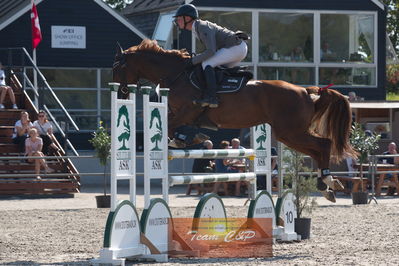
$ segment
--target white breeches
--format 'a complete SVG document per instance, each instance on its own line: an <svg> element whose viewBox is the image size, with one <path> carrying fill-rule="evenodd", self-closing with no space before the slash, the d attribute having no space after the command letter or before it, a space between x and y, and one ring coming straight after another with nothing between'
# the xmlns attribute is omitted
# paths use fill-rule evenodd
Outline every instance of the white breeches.
<svg viewBox="0 0 399 266"><path fill-rule="evenodd" d="M224 66L229 68L237 65L246 57L248 49L245 41L242 41L241 44L227 48L224 48L217 50L215 54L206 60L202 62L202 68L205 69L205 67L209 65L214 68L214 67L223 65Z"/></svg>

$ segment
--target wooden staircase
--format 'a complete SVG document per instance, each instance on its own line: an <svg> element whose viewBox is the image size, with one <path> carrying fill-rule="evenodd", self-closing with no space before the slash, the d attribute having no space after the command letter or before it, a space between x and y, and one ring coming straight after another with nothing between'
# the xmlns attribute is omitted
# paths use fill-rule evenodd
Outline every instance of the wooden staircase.
<svg viewBox="0 0 399 266"><path fill-rule="evenodd" d="M31 120L36 121L38 112L23 90L21 85L14 74L11 79L12 86L16 97L16 102L20 110L8 109L0 110L0 157L15 157L6 159L0 158L0 195L15 195L32 194L36 195L45 194L67 194L80 192L80 177L78 172L70 160L66 158L61 158L61 156L65 156L65 152L53 134L52 138L54 143L58 146L59 150L51 159L46 159L48 165L56 171L51 174L40 174L42 180L37 180L35 175L33 163L28 163L19 150L18 145L12 143L12 136L15 122L20 119L20 111L27 111ZM7 94L4 104L6 108L11 108L11 103Z"/></svg>

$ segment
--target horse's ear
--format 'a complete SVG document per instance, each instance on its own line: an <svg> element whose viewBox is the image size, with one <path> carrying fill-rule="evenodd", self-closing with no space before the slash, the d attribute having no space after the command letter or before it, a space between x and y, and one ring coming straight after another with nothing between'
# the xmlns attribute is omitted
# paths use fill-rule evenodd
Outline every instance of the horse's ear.
<svg viewBox="0 0 399 266"><path fill-rule="evenodd" d="M119 43L118 41L117 43L116 52L117 56L119 56L123 54L123 50L120 44Z"/></svg>

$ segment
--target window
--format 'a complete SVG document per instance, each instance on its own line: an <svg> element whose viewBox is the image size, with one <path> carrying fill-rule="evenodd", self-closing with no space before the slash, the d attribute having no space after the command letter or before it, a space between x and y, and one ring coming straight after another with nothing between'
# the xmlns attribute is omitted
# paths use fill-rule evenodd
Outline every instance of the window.
<svg viewBox="0 0 399 266"><path fill-rule="evenodd" d="M153 35L153 39L157 40L158 44L163 47L165 48L170 47L171 38L171 34L173 26L173 20L174 12L172 13L168 13L162 14L160 15L155 29Z"/></svg>
<svg viewBox="0 0 399 266"><path fill-rule="evenodd" d="M338 86L351 85L357 86L366 85L376 85L375 74L375 68L355 68L345 67L347 68L341 67L342 68L336 67L324 67L319 69L319 84L324 85L333 84Z"/></svg>
<svg viewBox="0 0 399 266"><path fill-rule="evenodd" d="M349 62L364 63L374 63L374 16L370 14L321 14L320 19L320 41L321 45L320 56L321 62L338 62L345 63Z"/></svg>
<svg viewBox="0 0 399 266"><path fill-rule="evenodd" d="M375 58L376 52L375 42L376 38L376 14L369 12L363 13L313 12L303 12L299 11L279 12L266 10L259 12L258 20L259 30L258 58L257 67L257 79L278 79L304 86L315 85L324 86L332 83L336 86L354 86L358 87L377 86L377 66ZM320 31L314 31L319 27Z"/></svg>
<svg viewBox="0 0 399 266"><path fill-rule="evenodd" d="M298 67L258 67L258 79L269 80L283 80L292 83L296 84L301 85L315 84L314 75L314 68Z"/></svg>
<svg viewBox="0 0 399 266"><path fill-rule="evenodd" d="M313 14L289 13L259 13L259 61L262 62L268 61L291 62L313 62Z"/></svg>

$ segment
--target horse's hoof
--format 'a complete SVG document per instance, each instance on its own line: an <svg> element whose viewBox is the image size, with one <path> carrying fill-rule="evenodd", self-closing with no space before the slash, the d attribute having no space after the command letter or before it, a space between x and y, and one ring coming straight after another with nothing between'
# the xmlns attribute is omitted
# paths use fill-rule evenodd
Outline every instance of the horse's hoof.
<svg viewBox="0 0 399 266"><path fill-rule="evenodd" d="M182 149L185 148L186 148L186 144L182 141L177 139L172 139L168 144L169 147Z"/></svg>
<svg viewBox="0 0 399 266"><path fill-rule="evenodd" d="M335 190L344 190L344 186L342 184L338 179L335 179L330 175L323 177L322 180L324 183L332 189Z"/></svg>
<svg viewBox="0 0 399 266"><path fill-rule="evenodd" d="M335 190L344 190L345 188L341 182L337 179L332 179L334 180L334 184Z"/></svg>
<svg viewBox="0 0 399 266"><path fill-rule="evenodd" d="M334 192L331 190L323 190L325 191L321 191L322 195L328 200L334 203L336 202L336 200Z"/></svg>
<svg viewBox="0 0 399 266"><path fill-rule="evenodd" d="M318 177L317 180L317 189L320 191L324 191L328 189L328 187L323 181L321 177Z"/></svg>

